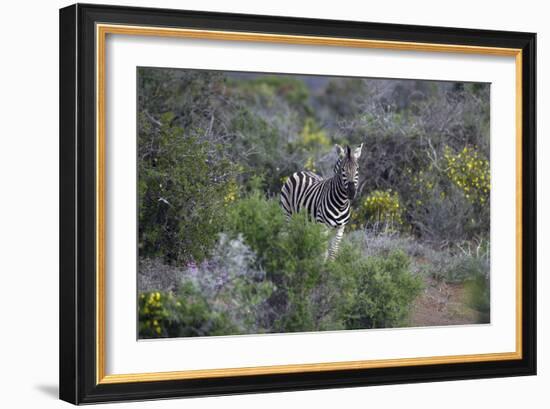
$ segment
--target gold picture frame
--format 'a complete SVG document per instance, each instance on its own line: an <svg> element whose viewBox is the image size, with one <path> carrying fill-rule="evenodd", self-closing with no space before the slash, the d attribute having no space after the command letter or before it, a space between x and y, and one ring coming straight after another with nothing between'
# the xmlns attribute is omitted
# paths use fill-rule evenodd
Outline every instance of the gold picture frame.
<svg viewBox="0 0 550 409"><path fill-rule="evenodd" d="M365 38L361 28L370 29L367 23L358 23L357 36L343 37L329 28L328 22L317 22L317 34L289 34L300 22L292 19L272 18L280 24L279 33L272 28L266 32L226 29L215 16L210 27L197 27L191 23L201 17L189 12L177 12L171 25L164 22L162 12L151 9L105 8L98 6L72 6L61 11L61 20L68 28L60 30L63 42L63 35L74 35L80 21L85 40L73 39L69 46L61 49L62 57L76 65L76 50L80 47L85 55L94 57L92 61L87 60L87 73L94 72L93 79L82 70L81 77L86 76L87 94L94 97L95 126L94 137L95 152L92 163L85 159L94 169L92 185L87 188L95 191L94 211L87 215L95 220L93 278L95 284L93 301L88 299L86 306L94 305L95 316L91 320L95 334L92 352L88 341L85 353L88 365L93 355L94 368L80 369L87 372L71 380L67 373L62 373L61 398L75 403L109 400L114 396L118 399L133 399L140 396L136 388L141 383L184 382L174 387L174 393L164 395L160 388L150 397L181 396L209 393L205 388L192 389L186 386L185 381L198 380L213 381L230 378L248 379L248 391L261 390L261 382L255 386L262 376L324 374L327 378L343 371L359 371L366 374L373 369L386 369L447 366L470 364L480 368L491 363L507 362L510 374L515 367L526 373L533 373L533 308L534 263L532 245L534 232L532 208L525 209L524 204L534 193L532 169L525 166L525 158L533 154L530 143L534 143L533 115L534 99L531 89L534 78L534 36L527 34L501 33L502 39L494 45L483 32L471 33L457 29L440 30L443 34L427 30L423 37L430 37L433 41L418 41L412 34L410 41L392 38L391 25L383 26L377 38ZM106 132L105 121L106 100L105 75L105 45L108 37L117 35L204 39L214 40L362 48L507 56L515 58L516 94L515 106L516 140L516 302L515 310L516 340L515 352L442 356L304 364L143 373L106 374L105 311L105 145ZM62 294L62 308L76 310L85 306L74 301L67 303ZM74 361L75 372L80 358L71 349L63 359ZM78 209L81 205L68 190L61 194ZM62 239L66 240L75 227L67 228L62 219ZM68 275L77 276L84 273L62 268L61 281ZM61 329L63 338L74 339L74 334L69 334L74 325ZM451 44L446 38L451 33L463 41ZM83 136L62 133L62 141ZM78 106L70 105L61 115L77 111ZM86 382L87 388L72 388L75 382ZM123 392L104 392L117 387L126 388ZM250 25L259 24L253 15L248 17ZM411 27L408 34L422 32L421 28ZM235 16L225 15L226 21L232 22ZM143 24L139 22L147 19L157 24ZM485 366L496 373L498 366ZM452 369L445 379L453 379ZM523 254L526 246L530 249L528 255ZM82 79L75 73L75 83ZM181 27L173 23L179 18ZM232 392L222 388L220 393ZM78 286L76 278L72 290ZM91 282L89 270L86 279ZM80 389L78 393L68 389ZM525 190L525 181L530 181ZM126 16L121 20L120 13Z"/></svg>

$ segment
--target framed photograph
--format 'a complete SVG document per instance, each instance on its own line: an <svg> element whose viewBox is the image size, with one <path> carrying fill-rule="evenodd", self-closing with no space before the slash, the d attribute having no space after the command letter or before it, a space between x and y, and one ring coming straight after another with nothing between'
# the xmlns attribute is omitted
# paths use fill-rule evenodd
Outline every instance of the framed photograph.
<svg viewBox="0 0 550 409"><path fill-rule="evenodd" d="M535 76L536 34L526 33L92 5L75 5L60 9L60 399L77 404L112 401L297 390L536 374L536 305Z"/></svg>

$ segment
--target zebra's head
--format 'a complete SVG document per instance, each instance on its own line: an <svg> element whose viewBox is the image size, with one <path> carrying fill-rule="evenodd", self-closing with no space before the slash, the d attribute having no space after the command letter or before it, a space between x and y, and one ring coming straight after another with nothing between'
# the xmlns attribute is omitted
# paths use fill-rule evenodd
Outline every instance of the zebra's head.
<svg viewBox="0 0 550 409"><path fill-rule="evenodd" d="M339 145L335 145L338 153L338 160L335 169L340 175L348 197L351 200L355 198L357 191L359 176L359 171L358 160L361 154L363 143L359 147L352 149L348 144L343 148Z"/></svg>

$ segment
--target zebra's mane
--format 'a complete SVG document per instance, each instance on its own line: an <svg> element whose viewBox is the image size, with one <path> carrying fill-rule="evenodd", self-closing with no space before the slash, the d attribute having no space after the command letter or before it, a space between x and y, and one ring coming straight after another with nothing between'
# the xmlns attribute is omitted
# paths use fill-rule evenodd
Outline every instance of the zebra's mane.
<svg viewBox="0 0 550 409"><path fill-rule="evenodd" d="M307 175L313 179L317 181L323 181L324 179L323 177L311 171L307 171L302 172Z"/></svg>

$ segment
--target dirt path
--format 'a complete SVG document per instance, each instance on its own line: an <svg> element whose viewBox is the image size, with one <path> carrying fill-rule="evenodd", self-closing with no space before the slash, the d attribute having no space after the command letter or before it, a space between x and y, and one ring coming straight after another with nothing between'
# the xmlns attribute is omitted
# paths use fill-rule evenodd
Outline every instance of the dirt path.
<svg viewBox="0 0 550 409"><path fill-rule="evenodd" d="M455 325L474 324L478 323L478 313L465 304L464 284L450 284L432 279L427 279L423 293L417 299L414 303L412 309L409 322L409 326L424 326Z"/></svg>

